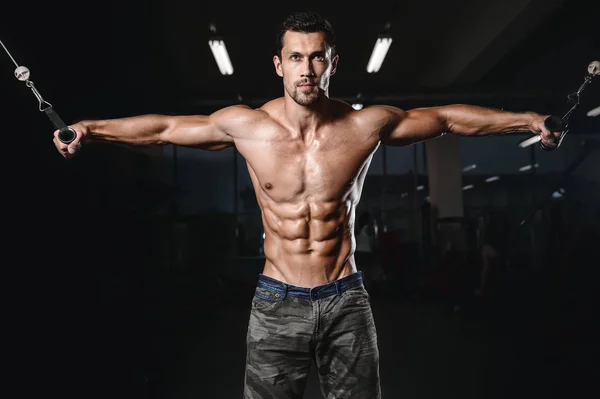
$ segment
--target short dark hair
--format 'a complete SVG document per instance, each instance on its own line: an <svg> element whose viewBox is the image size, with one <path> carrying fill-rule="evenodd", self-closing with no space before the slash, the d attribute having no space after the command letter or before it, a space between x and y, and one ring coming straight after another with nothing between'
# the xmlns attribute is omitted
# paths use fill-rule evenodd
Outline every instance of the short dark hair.
<svg viewBox="0 0 600 399"><path fill-rule="evenodd" d="M277 32L276 39L276 53L281 59L281 53L283 46L283 38L286 32L289 31L309 33L316 32L323 32L325 35L326 44L332 50L332 57L334 57L336 48L335 38L335 34L329 21L316 12L295 12L286 17L282 22Z"/></svg>

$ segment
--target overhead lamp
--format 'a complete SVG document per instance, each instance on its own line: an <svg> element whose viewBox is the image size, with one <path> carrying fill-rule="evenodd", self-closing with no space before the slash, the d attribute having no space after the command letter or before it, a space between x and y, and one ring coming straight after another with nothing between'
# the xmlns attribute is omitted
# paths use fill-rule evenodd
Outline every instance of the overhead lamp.
<svg viewBox="0 0 600 399"><path fill-rule="evenodd" d="M600 115L600 106L597 107L587 112L587 116L590 117L595 117Z"/></svg>
<svg viewBox="0 0 600 399"><path fill-rule="evenodd" d="M216 28L214 24L210 24L211 36L209 39L209 45L218 67L222 75L232 75L234 71L230 58L227 51L225 43L222 37L216 35Z"/></svg>
<svg viewBox="0 0 600 399"><path fill-rule="evenodd" d="M565 189L563 188L559 188L558 190L553 192L552 194L552 198L561 198L563 197L565 193Z"/></svg>
<svg viewBox="0 0 600 399"><path fill-rule="evenodd" d="M356 99L352 105L352 107L356 110L361 110L363 107L362 94L359 93L356 98Z"/></svg>
<svg viewBox="0 0 600 399"><path fill-rule="evenodd" d="M534 164L536 165L526 165L519 168L518 170L521 172L527 171L532 169L532 167L536 167L535 168L539 167L539 163Z"/></svg>
<svg viewBox="0 0 600 399"><path fill-rule="evenodd" d="M384 33L380 34L377 39L373 49L366 69L368 73L377 73L380 69L392 43L392 37L388 33L390 26L388 22L384 29Z"/></svg>

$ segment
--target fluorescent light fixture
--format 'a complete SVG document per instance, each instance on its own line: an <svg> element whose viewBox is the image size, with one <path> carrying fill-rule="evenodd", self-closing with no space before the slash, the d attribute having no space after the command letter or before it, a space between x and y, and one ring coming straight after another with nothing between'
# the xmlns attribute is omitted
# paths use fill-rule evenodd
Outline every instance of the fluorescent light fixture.
<svg viewBox="0 0 600 399"><path fill-rule="evenodd" d="M478 166L475 164L471 164L473 165L469 165L463 168L463 172L467 172L476 168Z"/></svg>
<svg viewBox="0 0 600 399"><path fill-rule="evenodd" d="M222 75L233 75L233 67L230 60L226 47L225 42L221 39L212 39L208 42L219 69Z"/></svg>
<svg viewBox="0 0 600 399"><path fill-rule="evenodd" d="M518 146L521 148L525 148L538 142L541 141L541 136L539 135L535 135L537 136L533 136L528 139L524 140L525 141L520 142Z"/></svg>
<svg viewBox="0 0 600 399"><path fill-rule="evenodd" d="M487 183L499 180L500 179L499 176L493 176L491 177L490 177L486 179L485 180L486 184Z"/></svg>
<svg viewBox="0 0 600 399"><path fill-rule="evenodd" d="M588 110L587 116L590 117L595 117L600 115L600 106L599 106L595 108L589 111Z"/></svg>
<svg viewBox="0 0 600 399"><path fill-rule="evenodd" d="M555 198L562 198L566 192L564 188L559 188L557 191L553 192L552 197Z"/></svg>
<svg viewBox="0 0 600 399"><path fill-rule="evenodd" d="M377 73L381 67L384 60L391 44L392 44L392 38L388 36L382 36L377 39L374 47L369 61L367 67L367 73Z"/></svg>
<svg viewBox="0 0 600 399"><path fill-rule="evenodd" d="M525 165L527 166L523 166L518 169L521 172L527 171L532 169L532 165ZM539 165L537 162L535 165L535 168L539 167Z"/></svg>
<svg viewBox="0 0 600 399"><path fill-rule="evenodd" d="M475 187L473 186L475 185L470 184L472 185L467 185L463 187L463 191L469 190Z"/></svg>
<svg viewBox="0 0 600 399"><path fill-rule="evenodd" d="M361 103L356 103L352 104L352 106L355 110L359 110L363 108L363 104Z"/></svg>

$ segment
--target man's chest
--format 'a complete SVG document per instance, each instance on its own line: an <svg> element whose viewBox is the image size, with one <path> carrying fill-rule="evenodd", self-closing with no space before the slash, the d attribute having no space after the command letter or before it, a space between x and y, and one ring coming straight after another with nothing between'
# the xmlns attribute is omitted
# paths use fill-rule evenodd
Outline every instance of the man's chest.
<svg viewBox="0 0 600 399"><path fill-rule="evenodd" d="M271 195L283 200L295 198L300 195L328 198L337 198L353 186L361 172L366 166L377 146L377 142L373 143L357 139L355 132L351 132L346 135L342 133L308 140L281 135L275 135L255 140L245 140L235 145L247 161L255 185L259 185Z"/></svg>

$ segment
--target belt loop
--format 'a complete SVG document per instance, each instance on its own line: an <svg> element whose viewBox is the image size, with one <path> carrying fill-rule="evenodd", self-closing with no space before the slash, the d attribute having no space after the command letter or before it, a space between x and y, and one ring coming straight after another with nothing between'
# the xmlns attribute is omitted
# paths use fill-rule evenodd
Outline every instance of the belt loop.
<svg viewBox="0 0 600 399"><path fill-rule="evenodd" d="M336 289L336 295L341 295L340 290L339 283L340 282L336 280L335 282L334 280L334 282Z"/></svg>

